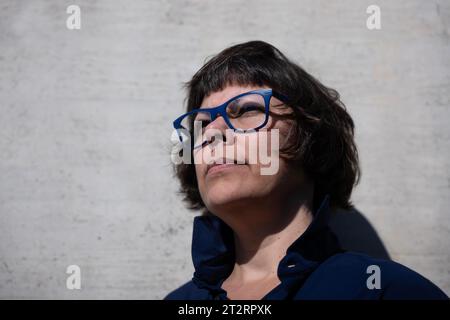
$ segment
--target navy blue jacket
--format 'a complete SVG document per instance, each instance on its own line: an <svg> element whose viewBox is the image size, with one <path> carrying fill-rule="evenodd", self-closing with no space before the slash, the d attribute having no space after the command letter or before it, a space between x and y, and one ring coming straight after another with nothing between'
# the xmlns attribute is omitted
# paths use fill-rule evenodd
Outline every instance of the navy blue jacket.
<svg viewBox="0 0 450 320"><path fill-rule="evenodd" d="M363 254L352 252L346 252L340 248L337 238L328 226L329 206L329 199L327 196L315 214L313 220L305 232L289 246L284 257L279 263L277 272L281 283L262 298L262 300L307 299L447 299L449 298L436 286L424 277L402 265L392 261L377 259ZM195 270L192 280L168 294L164 299L171 300L228 300L226 291L221 288L222 282L226 279L233 269L234 263L234 244L233 231L222 220L215 216L196 216L194 220L192 247L192 257ZM366 284L374 284L370 278L374 271L368 267L373 265L379 266L380 284L379 288L374 287Z"/></svg>

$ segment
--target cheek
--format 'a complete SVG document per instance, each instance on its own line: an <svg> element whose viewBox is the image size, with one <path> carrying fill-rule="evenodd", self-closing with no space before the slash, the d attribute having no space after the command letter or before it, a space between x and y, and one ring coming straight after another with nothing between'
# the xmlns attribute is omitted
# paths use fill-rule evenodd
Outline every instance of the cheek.
<svg viewBox="0 0 450 320"><path fill-rule="evenodd" d="M205 181L204 175L203 173L205 169L203 164L196 164L194 165L195 169L195 172L197 180L198 186L201 190L203 188L204 184L204 179Z"/></svg>
<svg viewBox="0 0 450 320"><path fill-rule="evenodd" d="M198 186L200 190L201 194L203 194L205 187L206 172L208 164L208 163L209 162L205 161L205 157L204 153L207 152L212 152L209 150L206 151L207 147L206 148L197 150L198 151L194 151L193 155L195 170ZM210 158L206 157L206 161L207 160Z"/></svg>

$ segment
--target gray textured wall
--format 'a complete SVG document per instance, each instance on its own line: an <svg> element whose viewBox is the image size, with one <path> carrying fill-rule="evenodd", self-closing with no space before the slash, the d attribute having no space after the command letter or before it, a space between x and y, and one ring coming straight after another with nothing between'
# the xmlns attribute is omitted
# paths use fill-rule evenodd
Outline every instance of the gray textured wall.
<svg viewBox="0 0 450 320"><path fill-rule="evenodd" d="M159 298L191 277L190 242L193 213L187 212L176 193L177 184L172 176L170 158L171 121L183 111L182 81L187 81L209 56L232 44L258 38L272 43L328 85L337 88L356 122L363 177L352 198L357 207L378 231L393 259L422 273L450 294L450 219L448 209L450 205L450 107L450 1L244 1L114 1L0 0L0 298ZM366 7L374 3L381 7L382 30L369 31L366 27ZM78 264L82 272L82 290L66 290L66 266ZM66 29L66 7L71 4L81 5L82 30Z"/></svg>

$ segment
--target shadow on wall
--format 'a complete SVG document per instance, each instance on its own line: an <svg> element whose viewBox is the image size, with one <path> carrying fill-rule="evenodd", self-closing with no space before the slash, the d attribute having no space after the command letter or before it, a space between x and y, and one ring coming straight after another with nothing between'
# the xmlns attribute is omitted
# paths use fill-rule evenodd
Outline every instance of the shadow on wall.
<svg viewBox="0 0 450 320"><path fill-rule="evenodd" d="M337 236L343 248L350 251L354 251L364 253L376 258L391 259L382 241L374 228L371 224L356 208L349 210L338 210L332 213L330 218L329 225Z"/></svg>

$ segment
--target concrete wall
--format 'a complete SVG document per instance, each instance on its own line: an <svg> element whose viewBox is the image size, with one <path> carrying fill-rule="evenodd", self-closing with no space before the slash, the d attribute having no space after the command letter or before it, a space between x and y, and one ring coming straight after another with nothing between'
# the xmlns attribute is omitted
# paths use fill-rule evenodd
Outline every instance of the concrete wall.
<svg viewBox="0 0 450 320"><path fill-rule="evenodd" d="M272 43L328 85L337 88L356 122L363 177L352 198L358 208L377 230L392 258L422 273L450 294L450 197L450 125L450 3L446 1L272 1L268 0L226 1L184 1L0 0L0 298L162 298L167 292L191 278L193 272L190 256L191 225L194 214L183 208L171 170L170 149L171 121L183 111L182 81L187 81L209 56L232 44L257 38ZM73 264L80 265L82 274L82 290L66 290L66 267ZM66 6L77 3L81 8L81 30L67 30L66 25ZM366 7L374 3L381 7L381 30L368 30Z"/></svg>

